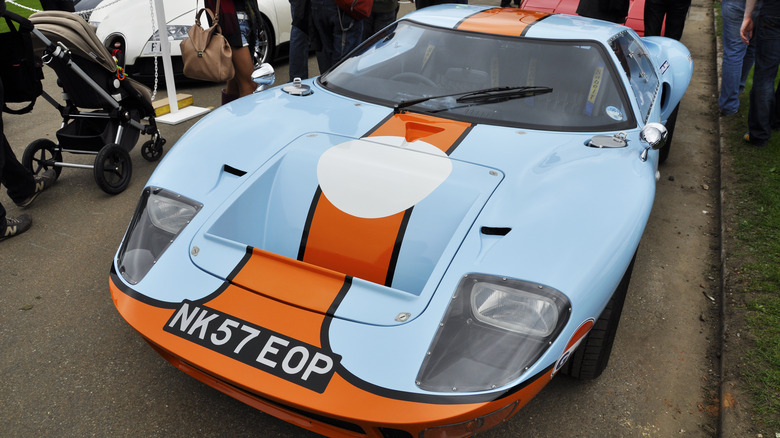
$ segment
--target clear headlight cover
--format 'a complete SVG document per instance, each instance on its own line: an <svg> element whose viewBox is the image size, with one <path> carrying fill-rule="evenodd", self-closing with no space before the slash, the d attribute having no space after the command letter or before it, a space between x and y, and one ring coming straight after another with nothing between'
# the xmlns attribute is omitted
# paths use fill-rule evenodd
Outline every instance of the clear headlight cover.
<svg viewBox="0 0 780 438"><path fill-rule="evenodd" d="M192 25L168 25L167 28L168 41L179 41L183 40L188 37L188 32ZM159 30L156 30L152 36L149 41L160 41Z"/></svg>
<svg viewBox="0 0 780 438"><path fill-rule="evenodd" d="M570 304L565 295L555 289L525 281L479 274L469 274L462 279L422 365L417 379L418 385L425 390L441 392L460 392L488 390L502 386L516 379L542 355L564 327L570 315Z"/></svg>
<svg viewBox="0 0 780 438"><path fill-rule="evenodd" d="M118 264L119 272L125 280L132 284L137 284L144 277L182 230L194 217L201 208L201 204L162 189L154 188L145 188L135 214L129 226L124 240L118 255Z"/></svg>

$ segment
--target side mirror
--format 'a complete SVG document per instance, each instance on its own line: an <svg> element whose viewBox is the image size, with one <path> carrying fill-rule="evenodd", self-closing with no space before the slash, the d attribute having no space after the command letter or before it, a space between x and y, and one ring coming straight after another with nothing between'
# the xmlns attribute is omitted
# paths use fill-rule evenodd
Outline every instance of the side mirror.
<svg viewBox="0 0 780 438"><path fill-rule="evenodd" d="M252 79L258 86L255 92L263 91L269 86L273 85L275 81L275 72L272 66L267 63L263 63L255 68L252 74Z"/></svg>
<svg viewBox="0 0 780 438"><path fill-rule="evenodd" d="M646 161L648 150L651 148L657 150L663 147L666 143L668 136L668 132L666 128L663 124L656 122L651 122L644 126L640 133L640 139L644 142L648 144L648 147L644 149L640 157L642 161Z"/></svg>

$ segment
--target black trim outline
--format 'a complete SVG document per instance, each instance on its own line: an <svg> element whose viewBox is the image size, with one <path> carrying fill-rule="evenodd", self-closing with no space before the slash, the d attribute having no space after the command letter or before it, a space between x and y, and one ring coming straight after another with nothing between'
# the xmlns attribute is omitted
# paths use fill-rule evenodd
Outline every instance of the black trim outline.
<svg viewBox="0 0 780 438"><path fill-rule="evenodd" d="M447 156L450 156L454 151L465 139L470 133L474 129L475 125L474 123L470 123L469 125L462 133L452 144L445 152Z"/></svg>
<svg viewBox="0 0 780 438"><path fill-rule="evenodd" d="M307 243L311 226L316 208L318 204L319 200L322 195L322 188L318 185L312 200L307 216L302 235L298 253L297 260L302 261L304 257Z"/></svg>
<svg viewBox="0 0 780 438"><path fill-rule="evenodd" d="M391 256L388 266L384 286L391 287L395 271L406 230L408 226L412 212L414 207L409 207L405 212L401 222Z"/></svg>
<svg viewBox="0 0 780 438"><path fill-rule="evenodd" d="M520 35L521 37L525 37L528 32L531 28L532 27L538 23L555 14L551 13L547 15L538 19L531 23L527 25L521 33Z"/></svg>

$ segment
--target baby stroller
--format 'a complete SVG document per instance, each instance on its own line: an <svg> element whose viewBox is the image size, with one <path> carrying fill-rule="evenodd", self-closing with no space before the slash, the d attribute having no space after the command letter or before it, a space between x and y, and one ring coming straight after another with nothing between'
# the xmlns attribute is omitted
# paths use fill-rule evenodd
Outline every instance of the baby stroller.
<svg viewBox="0 0 780 438"><path fill-rule="evenodd" d="M145 160L152 161L160 160L165 140L160 134L155 122L150 90L145 86L124 76L107 49L101 44L92 27L78 15L60 11L42 11L29 16L34 26L33 33L39 41L34 41L34 52L57 73L57 84L62 88L65 105L59 103L44 91L41 95L59 111L63 119L61 127L56 133L58 144L48 139L37 139L27 146L22 157L22 164L36 174L53 167L58 177L63 167L92 168L97 185L108 194L119 194L127 188L132 174L132 164L129 154L141 134L151 135L151 139L143 144L141 152ZM96 155L94 166L63 162L62 152Z"/></svg>

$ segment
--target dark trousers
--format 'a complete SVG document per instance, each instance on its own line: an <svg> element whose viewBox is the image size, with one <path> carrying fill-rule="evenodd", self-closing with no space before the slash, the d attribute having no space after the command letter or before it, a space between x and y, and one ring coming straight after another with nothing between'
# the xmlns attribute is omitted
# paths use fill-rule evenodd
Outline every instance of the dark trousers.
<svg viewBox="0 0 780 438"><path fill-rule="evenodd" d="M35 181L33 175L19 162L5 137L3 127L2 112L0 112L0 183L6 187L8 196L15 202L22 202L34 193L35 187ZM4 227L6 220L6 210L0 203L0 226ZM0 80L0 108L2 108L4 101L4 91L2 80Z"/></svg>
<svg viewBox="0 0 780 438"><path fill-rule="evenodd" d="M324 73L342 59L360 43L362 38L362 22L355 20L338 8L333 0L311 0L311 13L313 30L321 45L321 49L316 52L320 74Z"/></svg>
<svg viewBox="0 0 780 438"><path fill-rule="evenodd" d="M757 27L753 36L756 40L755 64L753 78L753 84L750 95L750 103L748 117L748 125L751 141L755 144L765 144L771 136L772 122L772 113L776 106L776 91L774 85L780 63L780 16L766 15L759 14Z"/></svg>
<svg viewBox="0 0 780 438"><path fill-rule="evenodd" d="M645 5L644 14L645 36L661 36L661 31L665 18L666 24L663 36L679 40L681 39L687 14L691 4L691 0L646 0Z"/></svg>

